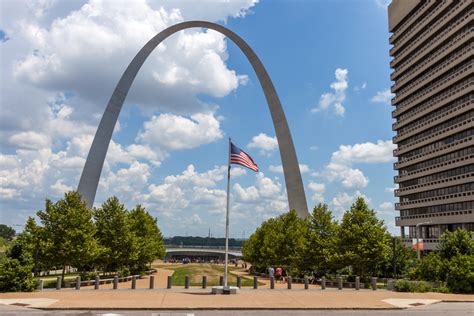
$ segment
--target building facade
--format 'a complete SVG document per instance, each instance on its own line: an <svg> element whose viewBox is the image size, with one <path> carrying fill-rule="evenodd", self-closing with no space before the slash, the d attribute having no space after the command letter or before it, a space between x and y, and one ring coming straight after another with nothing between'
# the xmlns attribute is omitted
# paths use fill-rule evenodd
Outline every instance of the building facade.
<svg viewBox="0 0 474 316"><path fill-rule="evenodd" d="M400 212L395 224L401 228L401 235L405 242L411 244L413 238L422 238L425 250L435 250L438 237L446 230L452 231L460 227L474 232L474 93L473 61L474 31L474 2L470 0L393 0L388 9L390 39L392 60L390 65L393 70L391 77L394 83L391 89L395 96L392 100L395 136L392 141L398 146L393 152L398 161L393 165L398 174L393 180L398 186L394 195L400 199L394 208Z"/></svg>

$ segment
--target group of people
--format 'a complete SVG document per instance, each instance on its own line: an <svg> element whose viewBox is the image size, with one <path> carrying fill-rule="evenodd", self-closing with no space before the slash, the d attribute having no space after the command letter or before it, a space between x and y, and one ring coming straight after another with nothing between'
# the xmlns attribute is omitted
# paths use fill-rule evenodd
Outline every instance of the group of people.
<svg viewBox="0 0 474 316"><path fill-rule="evenodd" d="M279 266L275 268L271 266L270 266L268 270L269 277L271 278L273 277L276 281L277 282L286 283L286 280L288 276L287 270L283 269L280 267Z"/></svg>

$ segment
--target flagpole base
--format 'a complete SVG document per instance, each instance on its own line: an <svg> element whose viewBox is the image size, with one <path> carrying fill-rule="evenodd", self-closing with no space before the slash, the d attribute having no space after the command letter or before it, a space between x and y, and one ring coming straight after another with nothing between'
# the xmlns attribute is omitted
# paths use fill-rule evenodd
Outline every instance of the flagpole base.
<svg viewBox="0 0 474 316"><path fill-rule="evenodd" d="M212 286L211 293L214 294L227 295L234 294L238 294L240 290L238 287L230 286L225 287L223 286L214 286L213 288Z"/></svg>

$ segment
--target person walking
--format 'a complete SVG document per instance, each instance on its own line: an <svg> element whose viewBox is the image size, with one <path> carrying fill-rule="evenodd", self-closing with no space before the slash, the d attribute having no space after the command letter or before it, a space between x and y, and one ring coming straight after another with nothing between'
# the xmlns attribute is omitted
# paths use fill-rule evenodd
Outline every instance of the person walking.
<svg viewBox="0 0 474 316"><path fill-rule="evenodd" d="M281 267L277 267L275 271L275 275L277 283L279 281L281 281L282 272L282 268Z"/></svg>
<svg viewBox="0 0 474 316"><path fill-rule="evenodd" d="M268 270L269 278L275 277L274 276L275 271L274 269L271 265Z"/></svg>

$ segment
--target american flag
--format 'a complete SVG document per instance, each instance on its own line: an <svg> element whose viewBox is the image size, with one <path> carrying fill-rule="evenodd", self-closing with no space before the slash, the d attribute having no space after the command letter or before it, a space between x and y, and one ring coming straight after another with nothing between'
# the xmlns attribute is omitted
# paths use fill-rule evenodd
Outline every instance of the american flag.
<svg viewBox="0 0 474 316"><path fill-rule="evenodd" d="M260 171L259 170L258 166L249 155L242 150L231 142L230 145L231 149L230 156L230 163L233 164L238 164L250 169L256 172Z"/></svg>

